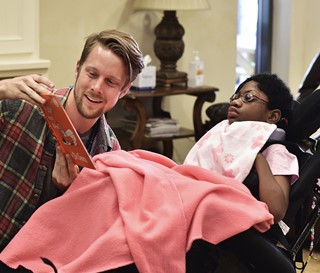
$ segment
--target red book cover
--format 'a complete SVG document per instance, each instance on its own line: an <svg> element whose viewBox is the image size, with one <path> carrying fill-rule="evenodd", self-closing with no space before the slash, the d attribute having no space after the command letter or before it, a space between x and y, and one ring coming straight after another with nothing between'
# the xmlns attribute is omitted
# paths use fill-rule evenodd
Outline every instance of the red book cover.
<svg viewBox="0 0 320 273"><path fill-rule="evenodd" d="M60 101L54 94L40 94L45 99L45 103L40 107L44 115L45 120L53 133L57 141L60 145L63 153L66 154L70 154L72 158L74 163L79 166L95 169L95 165L87 151L79 136Z"/></svg>

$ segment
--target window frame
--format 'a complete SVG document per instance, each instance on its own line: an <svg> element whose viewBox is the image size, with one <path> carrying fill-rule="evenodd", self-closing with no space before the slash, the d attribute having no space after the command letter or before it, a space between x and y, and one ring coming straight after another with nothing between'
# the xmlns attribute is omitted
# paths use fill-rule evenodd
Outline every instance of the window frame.
<svg viewBox="0 0 320 273"><path fill-rule="evenodd" d="M272 45L273 13L273 0L258 0L258 11L257 30L257 34L255 58L255 73L271 72L272 49Z"/></svg>

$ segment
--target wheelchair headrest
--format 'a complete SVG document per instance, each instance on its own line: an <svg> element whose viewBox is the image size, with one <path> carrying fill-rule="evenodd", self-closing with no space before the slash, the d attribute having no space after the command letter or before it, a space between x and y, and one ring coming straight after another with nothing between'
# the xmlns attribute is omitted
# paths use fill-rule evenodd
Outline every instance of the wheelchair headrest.
<svg viewBox="0 0 320 273"><path fill-rule="evenodd" d="M317 89L312 93L305 98L300 102L295 102L292 119L287 129L286 137L288 141L292 141L294 142L299 141L305 139L309 137L319 129L320 125L320 89Z"/></svg>

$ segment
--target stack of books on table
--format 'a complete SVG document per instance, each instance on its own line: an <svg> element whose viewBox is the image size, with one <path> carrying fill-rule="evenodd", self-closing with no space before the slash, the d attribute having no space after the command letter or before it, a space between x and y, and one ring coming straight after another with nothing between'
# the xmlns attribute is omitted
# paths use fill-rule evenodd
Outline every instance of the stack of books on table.
<svg viewBox="0 0 320 273"><path fill-rule="evenodd" d="M180 130L180 126L177 120L169 118L149 118L147 121L146 125L145 134L150 137L169 137L178 134L179 130ZM122 121L123 128L124 130L129 132L133 132L136 126L136 120L128 118L123 118Z"/></svg>
<svg viewBox="0 0 320 273"><path fill-rule="evenodd" d="M146 132L145 132L148 136L159 137L163 137L167 136L169 137L175 135L179 132L180 126L177 120L169 118L150 118L147 120L146 127Z"/></svg>

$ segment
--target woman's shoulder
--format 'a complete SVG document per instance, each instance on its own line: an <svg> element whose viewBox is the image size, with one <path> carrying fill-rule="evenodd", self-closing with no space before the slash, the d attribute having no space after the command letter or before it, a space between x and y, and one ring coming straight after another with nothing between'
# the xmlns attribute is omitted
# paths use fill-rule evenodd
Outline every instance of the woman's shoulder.
<svg viewBox="0 0 320 273"><path fill-rule="evenodd" d="M270 155L278 155L280 154L284 156L287 156L296 158L296 156L290 152L288 150L284 144L276 143L270 145L262 152L265 156Z"/></svg>

